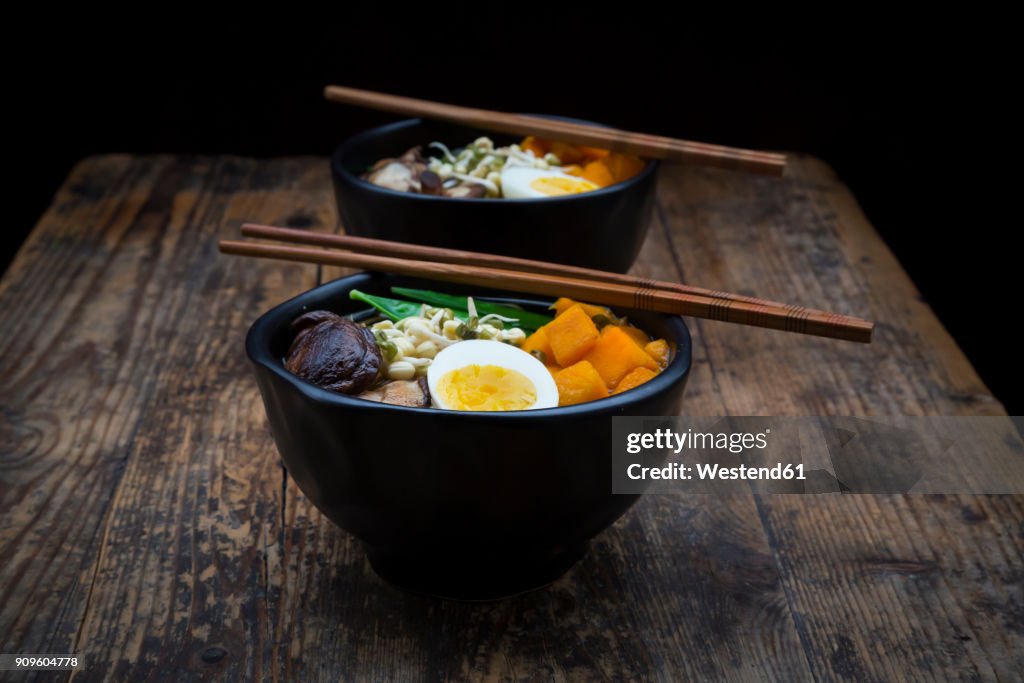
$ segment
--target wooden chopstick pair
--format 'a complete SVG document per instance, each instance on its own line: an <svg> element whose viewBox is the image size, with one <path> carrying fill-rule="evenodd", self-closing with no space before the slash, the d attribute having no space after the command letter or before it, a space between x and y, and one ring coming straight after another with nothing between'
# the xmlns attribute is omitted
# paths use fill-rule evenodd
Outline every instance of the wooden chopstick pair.
<svg viewBox="0 0 1024 683"><path fill-rule="evenodd" d="M695 317L859 342L869 343L875 323L849 316L691 286L578 267L511 257L344 235L335 235L246 223L242 228L242 235L306 245L311 247L295 247L223 239L219 245L222 253L377 270L462 284L518 291L552 297L563 296L603 305ZM347 250L333 251L322 247Z"/></svg>
<svg viewBox="0 0 1024 683"><path fill-rule="evenodd" d="M334 85L328 85L323 92L327 100L396 113L450 122L481 129L517 135L530 135L557 140L573 144L593 146L636 155L647 158L687 162L779 176L785 171L786 157L781 154L743 149L595 126L561 120L466 107Z"/></svg>

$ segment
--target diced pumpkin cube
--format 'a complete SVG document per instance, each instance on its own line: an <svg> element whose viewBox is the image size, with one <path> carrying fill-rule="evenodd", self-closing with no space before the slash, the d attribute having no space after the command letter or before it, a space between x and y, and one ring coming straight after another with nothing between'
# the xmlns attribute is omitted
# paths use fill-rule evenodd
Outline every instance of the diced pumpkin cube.
<svg viewBox="0 0 1024 683"><path fill-rule="evenodd" d="M644 169L645 162L633 155L614 152L610 152L602 161L609 169L616 182L621 182L638 174Z"/></svg>
<svg viewBox="0 0 1024 683"><path fill-rule="evenodd" d="M560 161L563 165L568 164L577 164L584 160L584 154L579 148L573 145L559 141L552 141L549 146L549 151L558 157Z"/></svg>
<svg viewBox="0 0 1024 683"><path fill-rule="evenodd" d="M591 350L600 337L599 331L591 318L579 304L575 304L545 326L546 334L556 362L561 366L565 368L575 363Z"/></svg>
<svg viewBox="0 0 1024 683"><path fill-rule="evenodd" d="M581 361L562 370L555 375L555 382L558 389L560 406L571 405L600 399L608 396L608 390L601 376L589 362Z"/></svg>
<svg viewBox="0 0 1024 683"><path fill-rule="evenodd" d="M601 159L605 158L610 153L609 150L605 149L587 146L579 146L579 149L587 160Z"/></svg>
<svg viewBox="0 0 1024 683"><path fill-rule="evenodd" d="M555 317L558 317L576 303L573 299L565 297L559 297L549 308L555 312Z"/></svg>
<svg viewBox="0 0 1024 683"><path fill-rule="evenodd" d="M618 394L638 386L648 381L658 374L646 367L637 367L622 378L612 394Z"/></svg>
<svg viewBox="0 0 1024 683"><path fill-rule="evenodd" d="M583 167L582 174L583 178L590 181L603 188L615 184L616 180L611 171L603 160L596 160L588 163Z"/></svg>
<svg viewBox="0 0 1024 683"><path fill-rule="evenodd" d="M602 315L611 319L611 312L607 307L579 302L569 298L564 297L560 297L552 307L555 311L557 317L564 313L574 305L578 305L592 318L597 315Z"/></svg>
<svg viewBox="0 0 1024 683"><path fill-rule="evenodd" d="M545 325L526 338L520 348L524 351L539 358L543 364L555 364L555 358L545 329Z"/></svg>
<svg viewBox="0 0 1024 683"><path fill-rule="evenodd" d="M621 326L622 331L628 335L641 348L643 348L651 341L649 336L644 331L630 325Z"/></svg>
<svg viewBox="0 0 1024 683"><path fill-rule="evenodd" d="M654 372L659 369L657 363L619 326L607 328L583 359L590 362L601 376L609 388L615 388L622 378L637 367L647 367Z"/></svg>
<svg viewBox="0 0 1024 683"><path fill-rule="evenodd" d="M659 339L650 342L644 346L644 351L663 368L668 364L670 356L670 348L667 342L663 339Z"/></svg>
<svg viewBox="0 0 1024 683"><path fill-rule="evenodd" d="M532 136L528 136L519 144L523 152L532 151L537 158L542 158L547 154L549 147L548 143L545 141Z"/></svg>

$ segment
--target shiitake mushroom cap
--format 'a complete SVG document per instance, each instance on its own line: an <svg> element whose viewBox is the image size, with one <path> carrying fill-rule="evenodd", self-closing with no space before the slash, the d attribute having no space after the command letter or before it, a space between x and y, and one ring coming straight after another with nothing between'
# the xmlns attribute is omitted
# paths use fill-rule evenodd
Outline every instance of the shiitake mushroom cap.
<svg viewBox="0 0 1024 683"><path fill-rule="evenodd" d="M371 331L359 324L328 311L312 311L304 314L292 322L291 328L296 334L285 360L285 367L291 372L325 389L347 394L358 394L374 385L379 377L384 361Z"/></svg>

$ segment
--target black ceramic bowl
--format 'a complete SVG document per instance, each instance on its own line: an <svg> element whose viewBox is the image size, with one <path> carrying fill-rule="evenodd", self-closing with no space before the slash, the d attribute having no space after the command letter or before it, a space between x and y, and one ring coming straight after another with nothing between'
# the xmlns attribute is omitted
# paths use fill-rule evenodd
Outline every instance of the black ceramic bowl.
<svg viewBox="0 0 1024 683"><path fill-rule="evenodd" d="M413 119L371 129L349 139L334 151L331 162L335 193L342 222L348 234L412 243L492 253L625 273L634 261L645 239L652 214L658 163L650 160L640 173L626 181L602 189L571 196L537 199L454 199L393 191L372 184L358 177L379 159L399 156L412 147L438 141L453 147L465 145L482 135L490 136L498 146L518 141L512 137L443 123Z"/></svg>
<svg viewBox="0 0 1024 683"><path fill-rule="evenodd" d="M246 342L276 444L291 475L302 490L327 517L365 542L370 562L380 576L406 589L460 599L494 599L545 585L565 572L584 553L588 540L619 518L636 501L637 495L612 495L611 453L612 415L676 415L690 367L691 349L688 331L681 318L621 310L647 332L675 343L675 357L663 372L640 387L603 400L569 407L505 413L471 413L380 404L327 391L290 374L281 363L291 340L288 323L307 310L325 309L345 314L365 310L365 304L349 300L350 289L386 295L392 285L437 289L437 283L377 274L357 274L318 287L270 310L251 326ZM474 294L485 294L526 305L513 295L475 290ZM468 293L464 289L444 284L445 291Z"/></svg>

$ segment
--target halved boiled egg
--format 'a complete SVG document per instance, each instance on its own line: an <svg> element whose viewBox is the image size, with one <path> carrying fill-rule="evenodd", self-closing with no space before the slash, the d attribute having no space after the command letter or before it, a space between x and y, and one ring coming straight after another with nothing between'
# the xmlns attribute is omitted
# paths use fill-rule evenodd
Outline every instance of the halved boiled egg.
<svg viewBox="0 0 1024 683"><path fill-rule="evenodd" d="M509 344L487 340L467 340L448 346L437 354L429 366L427 375L428 385L434 407L442 409L472 411L508 411L550 408L558 406L558 390L550 373L540 361L530 354Z"/></svg>
<svg viewBox="0 0 1024 683"><path fill-rule="evenodd" d="M502 194L505 198L529 198L561 196L586 192L599 189L600 186L583 178L577 177L556 169L544 169L515 165L508 165L502 169L500 177Z"/></svg>

